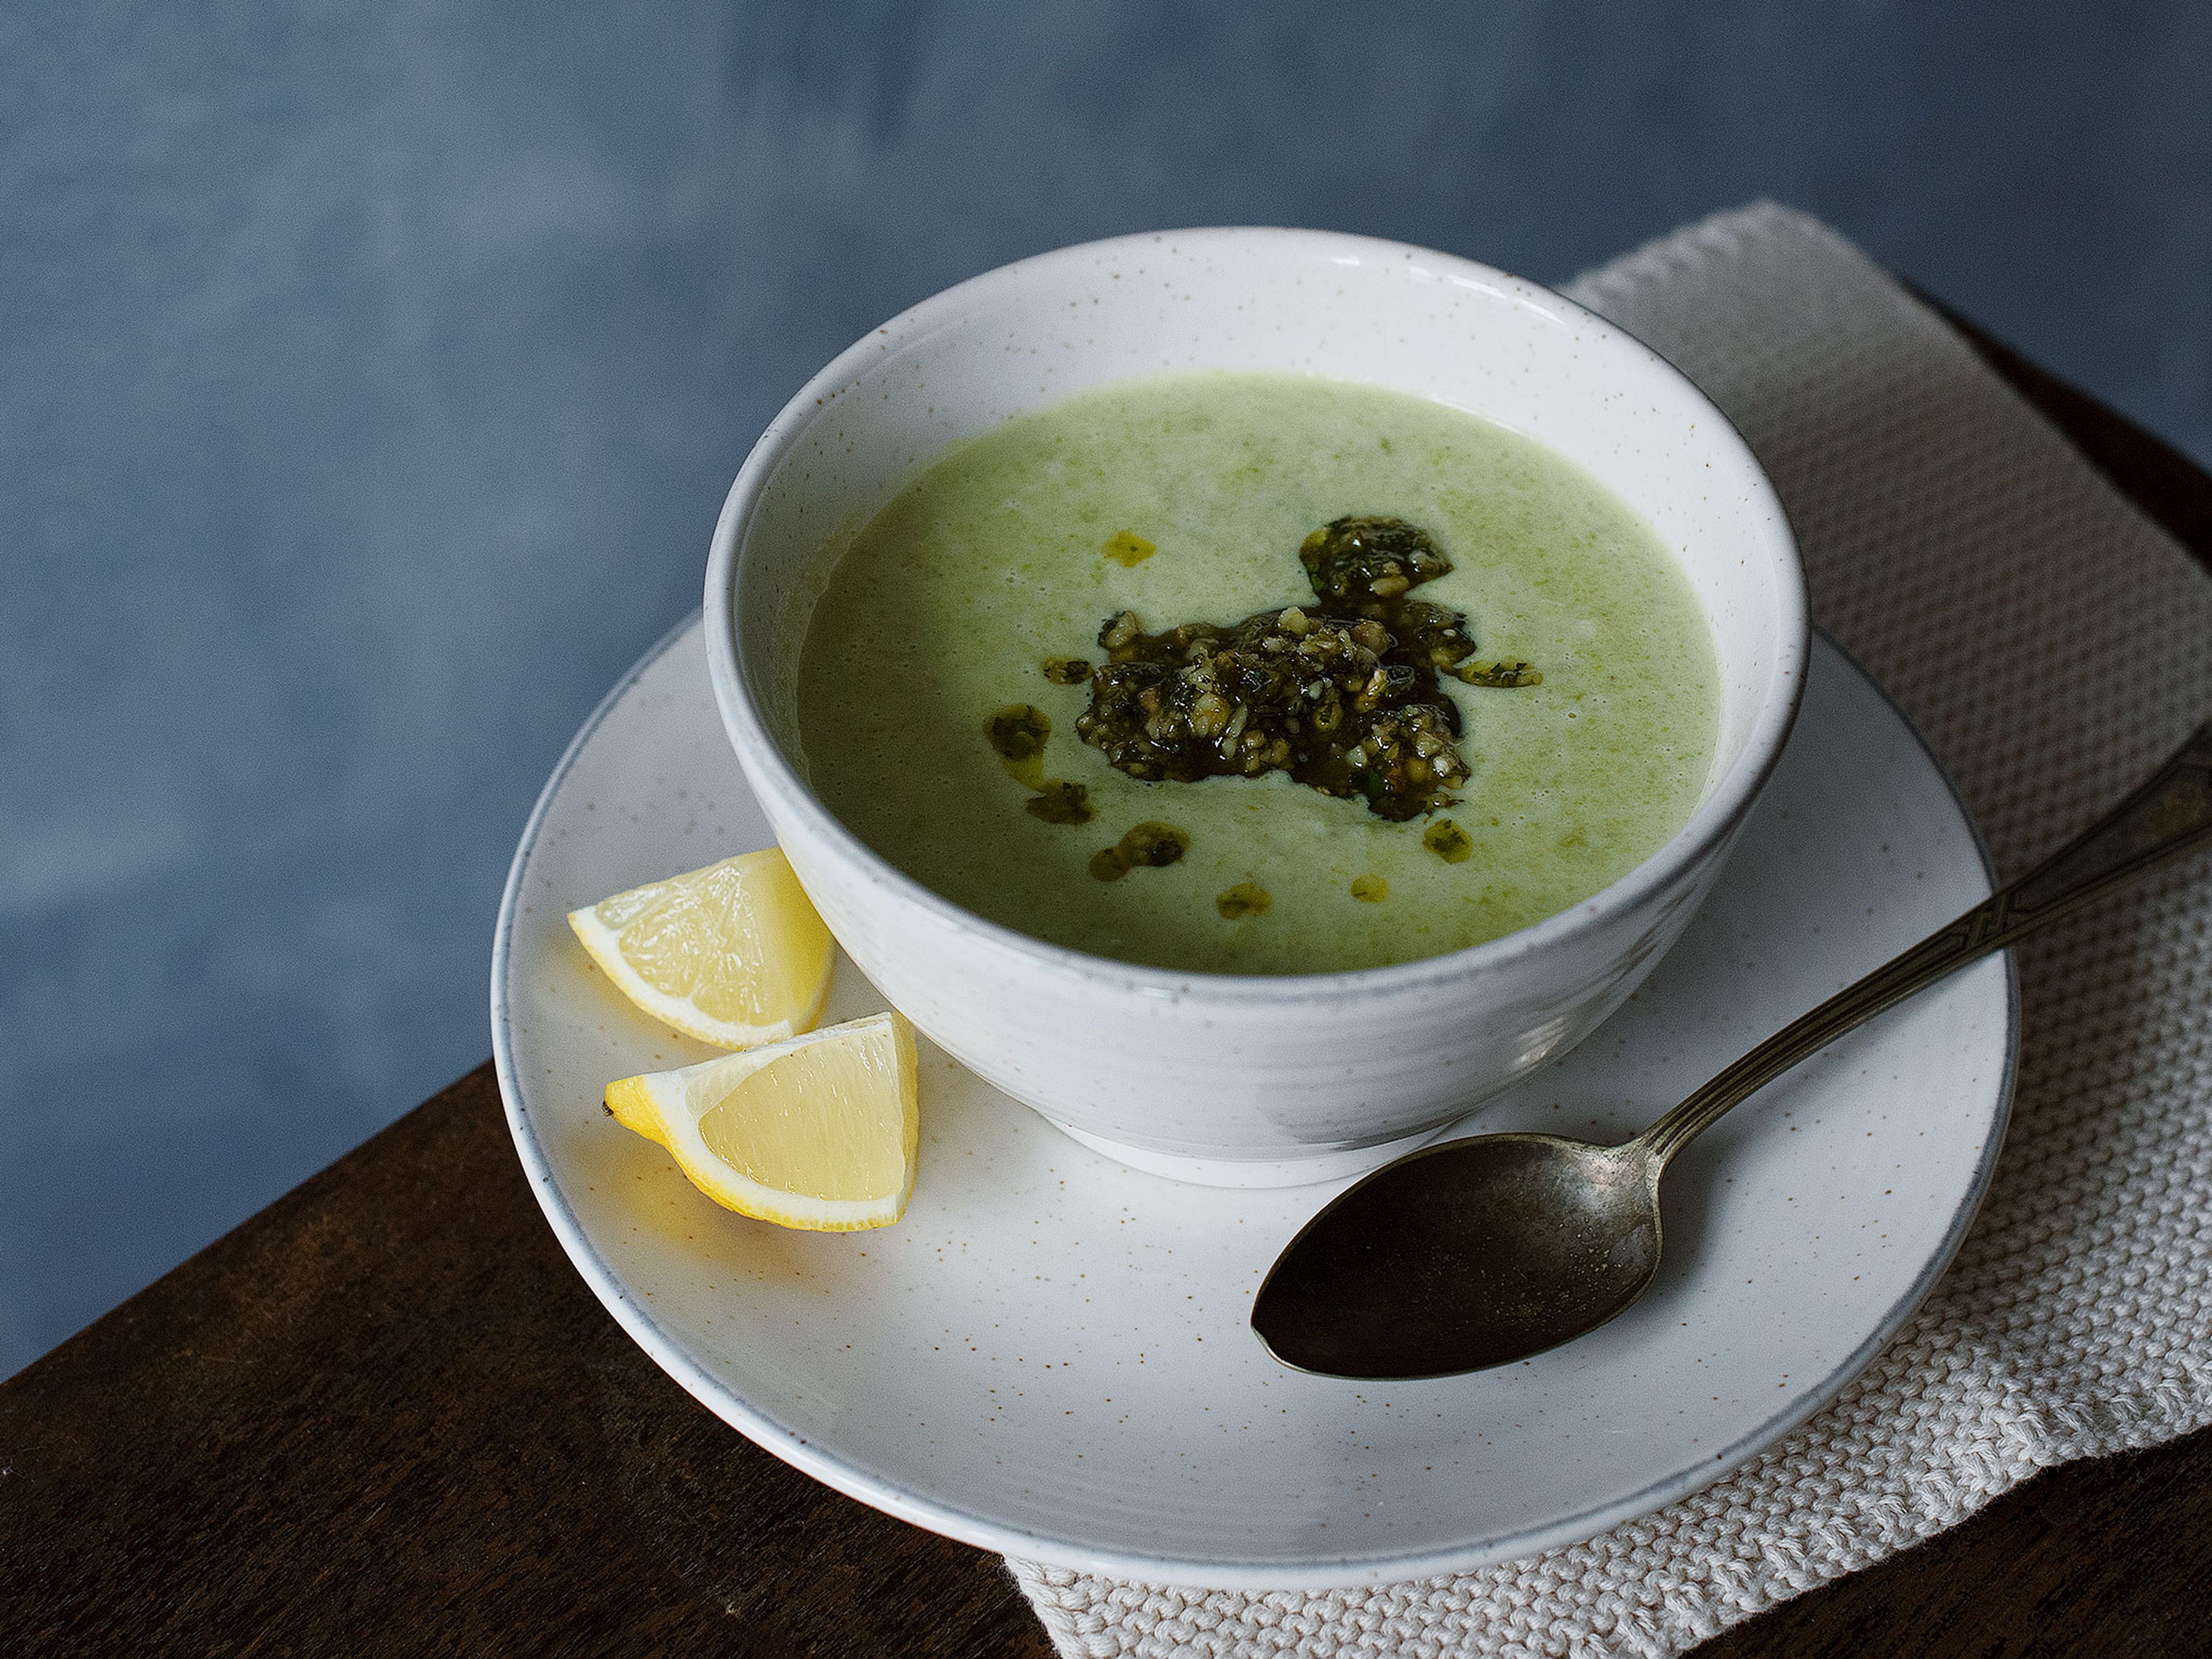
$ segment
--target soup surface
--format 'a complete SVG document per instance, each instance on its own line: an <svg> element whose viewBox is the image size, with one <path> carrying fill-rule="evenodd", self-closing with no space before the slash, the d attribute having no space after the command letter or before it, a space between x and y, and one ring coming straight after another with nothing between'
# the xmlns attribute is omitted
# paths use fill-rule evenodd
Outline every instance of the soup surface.
<svg viewBox="0 0 2212 1659"><path fill-rule="evenodd" d="M1275 975L1401 963L1498 938L1584 899L1640 863L1681 825L1702 794L1717 732L1718 667L1698 602L1668 551L1630 507L1560 456L1492 422L1425 399L1364 386L1276 373L1149 376L1111 384L1011 421L949 450L845 541L802 647L799 703L805 766L826 806L889 862L969 910L1030 935L1101 956L1184 970ZM1403 521L1450 568L1425 556L1409 597L1465 616L1464 633L1411 692L1395 638L1362 702L1361 678L1297 687L1340 732L1394 695L1445 703L1384 730L1431 793L1415 802L1344 766L1268 767L1267 747L1319 741L1238 711L1237 678L1204 681L1223 701L1196 704L1198 731L1255 773L1164 780L1126 678L1133 654L1181 661L1158 638L1183 624L1222 653L1240 621L1296 611L1246 631L1255 665L1313 638L1358 658L1357 609L1322 592L1309 537L1358 514ZM1457 761L1437 748L1455 714ZM1114 728L1093 699L1139 724Z"/></svg>

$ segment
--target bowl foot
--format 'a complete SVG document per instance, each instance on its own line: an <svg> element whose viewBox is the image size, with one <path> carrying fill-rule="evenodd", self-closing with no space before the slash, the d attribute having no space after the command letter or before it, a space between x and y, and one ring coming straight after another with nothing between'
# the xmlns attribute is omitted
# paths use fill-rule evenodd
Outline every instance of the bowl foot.
<svg viewBox="0 0 2212 1659"><path fill-rule="evenodd" d="M1047 1121L1086 1147L1145 1173L1204 1186L1243 1188L1281 1188L1331 1182L1363 1175L1431 1141L1451 1126L1453 1120L1396 1139L1357 1148L1324 1151L1273 1159L1215 1158L1194 1157L1124 1145L1047 1118Z"/></svg>

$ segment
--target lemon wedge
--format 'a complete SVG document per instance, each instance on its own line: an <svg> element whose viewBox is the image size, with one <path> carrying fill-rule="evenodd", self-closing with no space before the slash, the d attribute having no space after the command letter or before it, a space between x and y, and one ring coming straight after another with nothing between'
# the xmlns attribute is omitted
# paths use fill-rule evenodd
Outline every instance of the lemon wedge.
<svg viewBox="0 0 2212 1659"><path fill-rule="evenodd" d="M599 968L638 1007L684 1034L723 1048L743 1048L778 1042L811 1029L820 1014L834 967L834 942L780 848L769 848L621 892L568 915L571 927Z"/></svg>
<svg viewBox="0 0 2212 1659"><path fill-rule="evenodd" d="M788 1227L825 1232L890 1225L904 1212L915 1177L918 1138L916 1053L912 1027L902 1015L891 1011L684 1068L617 1080L605 1088L605 1106L623 1125L667 1148L690 1182L725 1208Z"/></svg>

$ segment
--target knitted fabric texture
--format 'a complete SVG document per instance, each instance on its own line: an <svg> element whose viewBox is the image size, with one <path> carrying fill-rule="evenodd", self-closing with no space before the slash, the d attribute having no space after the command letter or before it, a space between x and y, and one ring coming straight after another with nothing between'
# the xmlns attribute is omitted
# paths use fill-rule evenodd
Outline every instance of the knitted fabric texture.
<svg viewBox="0 0 2212 1659"><path fill-rule="evenodd" d="M1941 1532L2045 1466L2162 1442L2212 1420L2212 862L2195 860L2056 927L2021 951L2022 1045L2013 1121L1990 1195L1955 1263L1899 1338L1835 1402L1765 1453L1703 1492L1583 1543L1461 1576L1361 1589L1307 1593L1213 1592L1146 1586L1017 1562L1009 1564L1061 1654L1097 1659L1192 1654L1212 1659L1676 1655L1760 1610ZM1582 278L1566 291L1666 354L1728 412L1773 477L1802 543L1815 615L1900 702L1955 779L2005 875L2016 874L2123 794L2212 709L2212 581L1935 316L1832 230L1796 212L1764 204L1696 225Z"/></svg>

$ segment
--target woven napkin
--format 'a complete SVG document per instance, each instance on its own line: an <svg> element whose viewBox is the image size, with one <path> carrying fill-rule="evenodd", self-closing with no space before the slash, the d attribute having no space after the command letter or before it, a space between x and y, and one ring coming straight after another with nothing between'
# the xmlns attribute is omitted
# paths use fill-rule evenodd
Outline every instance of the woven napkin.
<svg viewBox="0 0 2212 1659"><path fill-rule="evenodd" d="M1956 1261L1917 1316L1837 1401L1768 1452L1704 1492L1582 1543L1463 1575L1352 1591L1251 1593L1157 1588L1014 1562L1012 1569L1063 1656L1444 1659L1448 1656L1676 1655L1762 1609L1942 1531L2045 1466L2165 1441L2212 1420L2212 862L2200 859L2061 924L2021 949L2022 1048L2013 1122L1990 1195ZM1773 478L1802 541L1814 613L1899 701L1952 773L2007 875L2017 873L2140 780L2212 707L2212 582L1935 316L1835 232L1797 213L1765 204L1699 223L1582 278L1566 291L1668 356L1732 416Z"/></svg>

